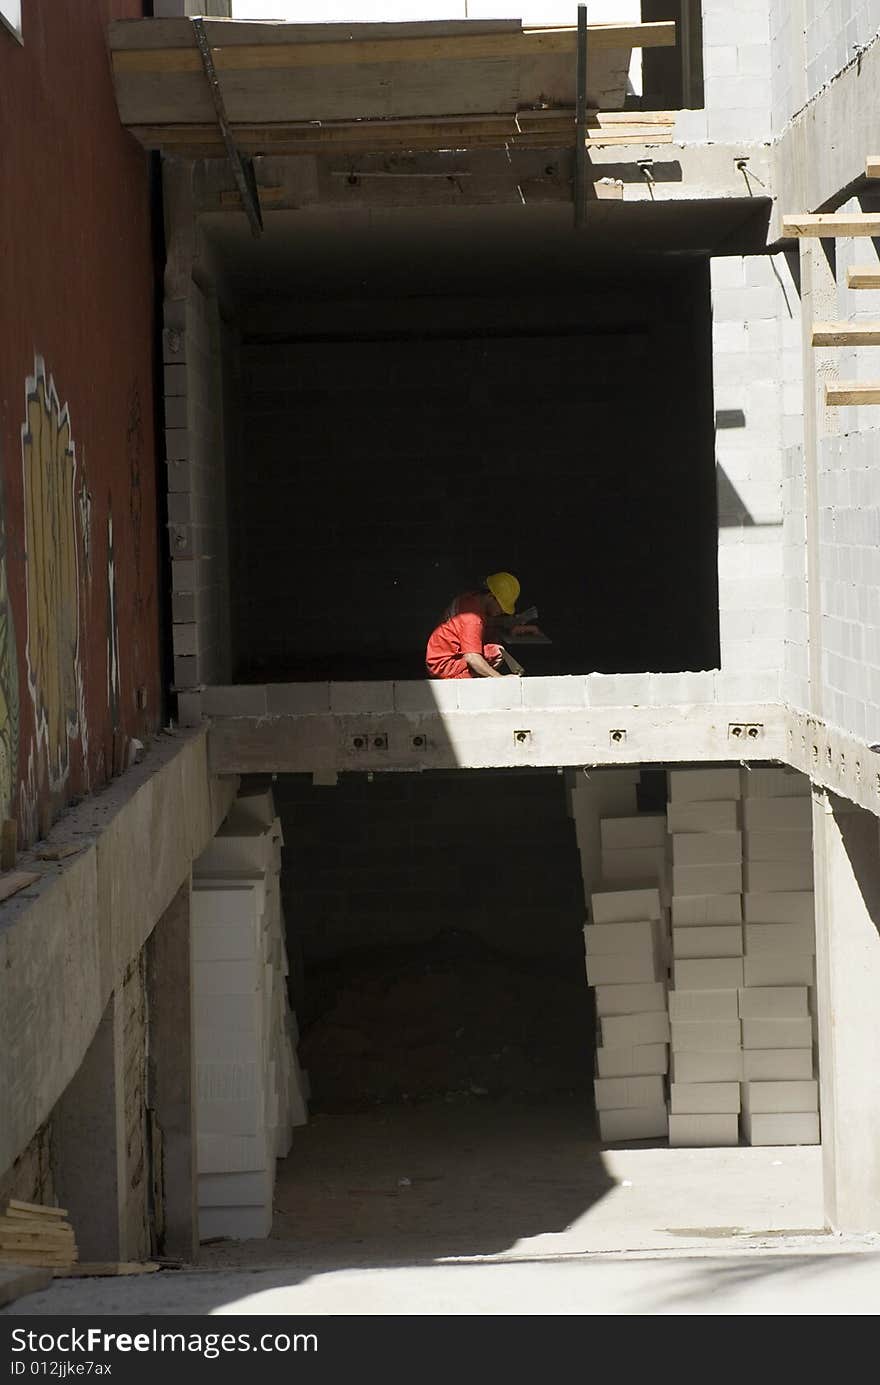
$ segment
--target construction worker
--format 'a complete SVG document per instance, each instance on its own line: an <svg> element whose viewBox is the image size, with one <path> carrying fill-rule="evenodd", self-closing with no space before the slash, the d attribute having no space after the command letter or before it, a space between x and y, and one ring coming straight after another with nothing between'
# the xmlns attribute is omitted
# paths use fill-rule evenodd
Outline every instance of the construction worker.
<svg viewBox="0 0 880 1385"><path fill-rule="evenodd" d="M441 679L458 679L478 677L502 677L505 664L514 671L521 671L519 665L509 659L503 646L492 639L502 618L514 616L521 586L516 577L506 572L498 572L487 577L481 589L466 592L456 597L429 639L426 654L426 664L429 677ZM534 627L513 625L510 633L523 633Z"/></svg>

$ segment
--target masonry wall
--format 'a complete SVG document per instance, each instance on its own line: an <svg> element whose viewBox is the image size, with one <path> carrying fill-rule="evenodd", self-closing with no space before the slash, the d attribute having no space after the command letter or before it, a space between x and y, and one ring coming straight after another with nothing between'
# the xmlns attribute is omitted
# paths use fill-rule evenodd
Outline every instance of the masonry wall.
<svg viewBox="0 0 880 1385"><path fill-rule="evenodd" d="M876 0L771 0L770 9L773 79L773 132L779 134L792 116L814 97L848 64L858 59L859 50L874 39L880 26L880 3Z"/></svg>
<svg viewBox="0 0 880 1385"><path fill-rule="evenodd" d="M70 800L98 787L126 766L131 738L145 739L161 722L153 359L153 271L149 159L119 125L105 45L105 25L112 18L141 16L141 0L33 0L24 7L22 45L0 30L0 126L4 133L0 170L0 298L3 326L0 336L0 813L18 818L22 840L34 840Z"/></svg>

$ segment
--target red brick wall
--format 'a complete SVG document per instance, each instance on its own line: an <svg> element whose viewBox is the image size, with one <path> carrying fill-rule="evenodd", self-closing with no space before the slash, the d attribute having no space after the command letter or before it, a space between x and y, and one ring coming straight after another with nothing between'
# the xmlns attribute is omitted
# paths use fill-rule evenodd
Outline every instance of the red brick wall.
<svg viewBox="0 0 880 1385"><path fill-rule="evenodd" d="M155 730L160 714L160 682L153 372L153 272L148 158L118 121L105 38L109 19L142 16L142 0L25 0L22 46L0 31L0 319L0 512L3 556L0 562L0 814L17 816L26 839L44 830L67 801L95 789L127 763L129 741Z"/></svg>

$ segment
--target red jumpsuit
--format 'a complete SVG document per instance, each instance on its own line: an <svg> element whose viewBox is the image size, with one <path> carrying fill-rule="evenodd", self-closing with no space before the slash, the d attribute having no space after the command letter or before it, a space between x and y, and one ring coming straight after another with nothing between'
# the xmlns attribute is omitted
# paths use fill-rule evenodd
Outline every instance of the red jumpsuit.
<svg viewBox="0 0 880 1385"><path fill-rule="evenodd" d="M486 642L486 634L490 621L486 608L488 597L480 592L468 592L457 597L428 641L426 656L426 667L430 677L442 679L468 678L479 675L472 674L464 656L469 653L480 653L494 668L500 669L502 662L502 647L496 643Z"/></svg>

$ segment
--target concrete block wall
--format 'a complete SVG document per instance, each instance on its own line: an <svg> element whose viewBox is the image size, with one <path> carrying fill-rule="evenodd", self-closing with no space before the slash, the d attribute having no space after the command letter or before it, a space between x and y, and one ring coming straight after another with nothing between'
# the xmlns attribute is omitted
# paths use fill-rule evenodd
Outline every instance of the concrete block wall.
<svg viewBox="0 0 880 1385"><path fill-rule="evenodd" d="M704 73L704 110L686 113L679 121L679 134L686 139L707 139L713 142L763 142L769 140L771 129L771 69L770 24L767 0L702 0L703 69Z"/></svg>
<svg viewBox="0 0 880 1385"><path fill-rule="evenodd" d="M778 135L793 116L848 64L857 58L859 50L875 39L880 28L880 0L770 0L770 19L772 60L773 134Z"/></svg>
<svg viewBox="0 0 880 1385"><path fill-rule="evenodd" d="M768 257L725 257L712 260L714 402L716 411L716 455L718 471L718 551L721 669L716 685L718 700L775 700L780 697L785 623L783 480L785 446L798 444L801 423L801 333L798 295L785 256Z"/></svg>
<svg viewBox="0 0 880 1385"><path fill-rule="evenodd" d="M782 687L783 700L792 707L805 710L810 707L809 668L809 619L806 535L806 507L804 451L800 444L784 448L782 489L783 497L783 567L785 612Z"/></svg>
<svg viewBox="0 0 880 1385"><path fill-rule="evenodd" d="M216 302L191 282L186 299L166 302L163 344L165 381L166 449L168 476L168 513L172 576L172 608L175 687L185 689L228 676L230 638L226 471L222 331Z"/></svg>

